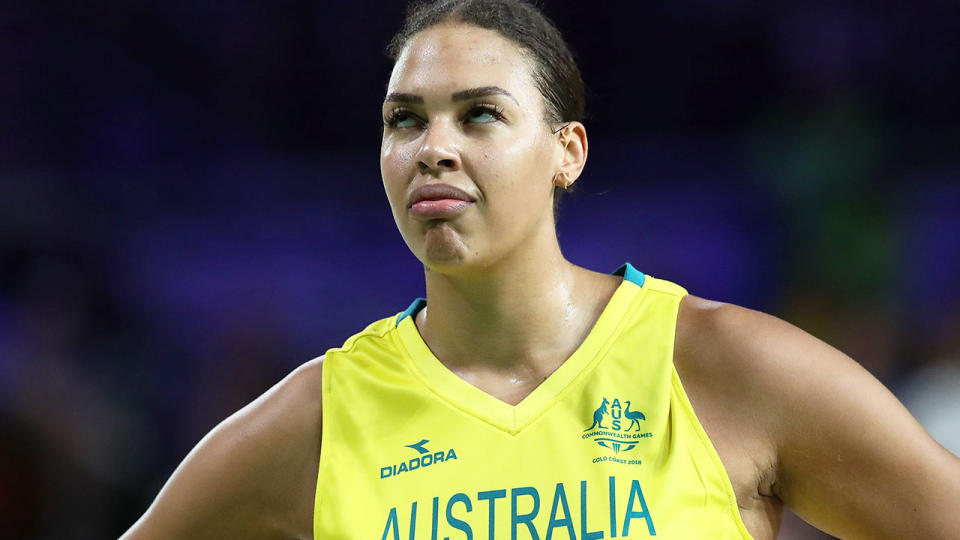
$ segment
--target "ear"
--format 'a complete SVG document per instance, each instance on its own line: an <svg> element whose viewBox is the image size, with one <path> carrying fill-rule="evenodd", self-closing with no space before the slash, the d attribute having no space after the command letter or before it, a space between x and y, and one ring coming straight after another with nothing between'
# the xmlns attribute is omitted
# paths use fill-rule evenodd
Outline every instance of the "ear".
<svg viewBox="0 0 960 540"><path fill-rule="evenodd" d="M555 176L555 185L565 189L574 183L579 177L585 165L588 151L588 142L585 127L582 123L573 121L566 124L557 134L562 156L559 167Z"/></svg>

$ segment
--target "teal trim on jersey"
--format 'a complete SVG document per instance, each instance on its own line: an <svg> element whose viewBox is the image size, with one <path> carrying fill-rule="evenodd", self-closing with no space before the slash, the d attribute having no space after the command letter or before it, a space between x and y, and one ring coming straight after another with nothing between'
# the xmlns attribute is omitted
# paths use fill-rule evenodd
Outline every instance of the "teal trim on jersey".
<svg viewBox="0 0 960 540"><path fill-rule="evenodd" d="M640 287L642 287L645 281L646 276L635 268L628 262L626 262L611 274L614 275L623 276L625 280L630 281Z"/></svg>
<svg viewBox="0 0 960 540"><path fill-rule="evenodd" d="M400 323L405 317L415 315L419 310L426 306L426 298L420 297L413 301L410 305L397 319L396 326L399 326Z"/></svg>
<svg viewBox="0 0 960 540"><path fill-rule="evenodd" d="M632 282L639 287L643 286L646 277L643 273L639 271L627 261L611 274L624 277L625 280ZM407 309L401 313L396 322L396 326L399 326L400 322L408 316L413 316L421 309L426 306L426 299L421 297L413 301Z"/></svg>

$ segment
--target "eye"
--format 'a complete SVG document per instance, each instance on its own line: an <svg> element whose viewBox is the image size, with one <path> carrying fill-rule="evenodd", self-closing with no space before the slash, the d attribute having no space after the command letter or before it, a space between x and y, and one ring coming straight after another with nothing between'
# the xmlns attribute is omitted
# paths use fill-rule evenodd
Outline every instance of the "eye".
<svg viewBox="0 0 960 540"><path fill-rule="evenodd" d="M483 124L503 120L502 109L489 105L476 105L467 112L466 119L472 123L476 123Z"/></svg>
<svg viewBox="0 0 960 540"><path fill-rule="evenodd" d="M403 108L396 108L389 113L384 119L384 124L392 128L407 128L416 127L420 120L407 109Z"/></svg>

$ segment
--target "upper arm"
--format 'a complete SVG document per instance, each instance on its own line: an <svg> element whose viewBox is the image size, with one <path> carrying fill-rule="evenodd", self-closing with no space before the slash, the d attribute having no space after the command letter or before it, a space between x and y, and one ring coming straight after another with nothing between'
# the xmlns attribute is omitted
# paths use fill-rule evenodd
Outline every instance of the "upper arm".
<svg viewBox="0 0 960 540"><path fill-rule="evenodd" d="M312 504L318 465L320 441L320 399L322 362L321 358L302 365L264 394L219 424L199 442L177 468L146 513L124 535L123 539L181 538L260 538L286 534L312 538Z"/></svg>
<svg viewBox="0 0 960 540"><path fill-rule="evenodd" d="M960 461L935 442L890 392L858 364L839 351L799 329L772 316L730 305L722 305L711 315L708 327L729 370L737 374L736 381L754 394L746 399L756 410L756 417L776 451L776 475L773 492L800 516L827 532L841 537L898 538L954 538L960 529Z"/></svg>

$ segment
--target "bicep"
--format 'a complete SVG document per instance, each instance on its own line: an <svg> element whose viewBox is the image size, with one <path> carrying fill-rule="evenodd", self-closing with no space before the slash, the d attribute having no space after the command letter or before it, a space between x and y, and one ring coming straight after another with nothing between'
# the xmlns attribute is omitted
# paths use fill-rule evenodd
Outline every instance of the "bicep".
<svg viewBox="0 0 960 540"><path fill-rule="evenodd" d="M284 529L309 529L301 510L310 504L298 504L299 499L309 495L309 482L303 482L316 467L319 451L319 393L320 366L304 365L256 400L219 424L196 445L174 472L147 511L122 538L129 539L178 538L260 538L275 536Z"/></svg>
<svg viewBox="0 0 960 540"><path fill-rule="evenodd" d="M900 538L946 538L960 530L960 513L955 512L960 499L960 461L936 443L887 389L856 362L835 349L787 323L757 312L749 316L755 332L747 348L764 382L764 400L771 436L777 449L777 478L774 492L801 517L828 532L841 537Z"/></svg>

